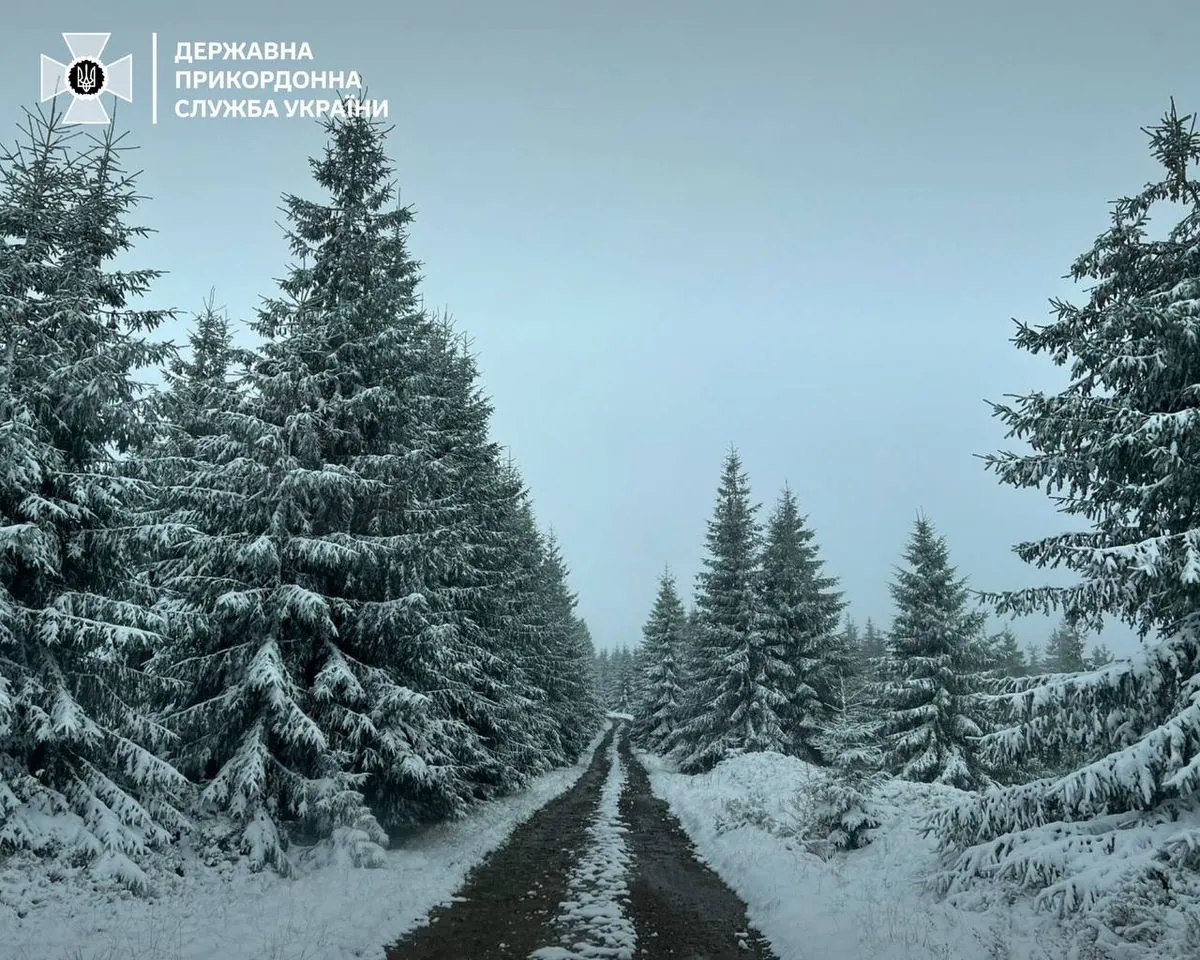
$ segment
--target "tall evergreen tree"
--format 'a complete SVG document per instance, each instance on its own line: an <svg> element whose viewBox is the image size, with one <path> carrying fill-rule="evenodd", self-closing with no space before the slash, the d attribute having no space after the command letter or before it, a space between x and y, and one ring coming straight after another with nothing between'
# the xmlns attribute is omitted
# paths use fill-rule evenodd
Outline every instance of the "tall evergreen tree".
<svg viewBox="0 0 1200 960"><path fill-rule="evenodd" d="M328 206L285 196L293 252L300 260L280 283L282 297L267 301L255 327L265 340L238 405L213 412L214 427L196 440L190 482L176 486L178 515L196 528L184 558L174 565L171 586L209 620L181 651L180 670L196 693L177 719L189 746L187 759L205 783L205 796L241 818L243 848L254 864L289 869L285 825L335 840L359 862L378 862L384 835L361 795L368 776L401 778L417 794L452 763L461 732L422 692L420 669L436 671L437 646L426 642L423 656L399 663L392 636L429 631L428 606L412 582L395 584L396 572L412 570L412 554L389 527L402 458L379 428L401 415L396 391L379 376L403 370L414 327L422 323L415 309L416 266L404 247L408 210L385 210L393 195L380 132L361 120L328 123L326 155L312 164L316 179L333 197Z"/></svg>
<svg viewBox="0 0 1200 960"><path fill-rule="evenodd" d="M634 650L626 644L622 644L615 652L615 667L613 683L613 698L616 705L615 709L627 714L632 708L636 692L636 679L637 667Z"/></svg>
<svg viewBox="0 0 1200 960"><path fill-rule="evenodd" d="M572 759L554 720L554 704L563 699L555 678L563 666L561 654L553 646L545 569L546 540L538 529L527 490L513 462L501 463L502 483L492 501L483 551L477 565L483 579L491 586L485 595L491 601L480 615L481 627L496 641L499 654L512 666L518 666L506 692L520 712L518 737L506 738L511 761L533 775Z"/></svg>
<svg viewBox="0 0 1200 960"><path fill-rule="evenodd" d="M685 611L676 591L674 578L667 571L660 578L658 592L649 618L643 629L643 643L641 648L643 680L640 695L634 705L632 735L639 744L652 751L659 750L669 742L680 718L682 691L679 663L682 651Z"/></svg>
<svg viewBox="0 0 1200 960"><path fill-rule="evenodd" d="M597 695L601 704L605 710L611 709L610 685L611 681L611 662L610 651L606 648L601 648L596 652L594 666L595 683Z"/></svg>
<svg viewBox="0 0 1200 960"><path fill-rule="evenodd" d="M552 713L555 729L559 731L567 759L574 760L587 744L596 726L599 705L595 697L590 665L593 655L591 636L585 625L576 615L577 596L569 589L567 581L568 571L555 536L547 536L541 573L544 592L544 603L549 614L549 645L553 653L555 695L552 699Z"/></svg>
<svg viewBox="0 0 1200 960"><path fill-rule="evenodd" d="M886 637L875 624L872 618L867 619L857 646L857 670L860 684L873 684L881 678L887 655Z"/></svg>
<svg viewBox="0 0 1200 960"><path fill-rule="evenodd" d="M861 674L865 665L862 649L862 638L857 623L848 613L844 618L841 632L843 646L848 650L853 652L856 664L855 672Z"/></svg>
<svg viewBox="0 0 1200 960"><path fill-rule="evenodd" d="M178 718L207 797L242 818L244 847L254 861L288 869L287 833L328 836L360 862L377 862L382 829L463 813L472 802L513 789L532 773L575 757L593 721L590 636L574 612L558 547L537 533L522 485L487 434L491 407L480 391L474 359L447 319L425 315L417 299L418 265L406 251L410 210L396 206L383 129L364 117L346 117L326 123L327 148L312 170L330 196L324 204L286 196L295 263L256 325L265 342L235 405L215 412L175 508L196 530L185 561L175 565L172 585L209 623L191 636L178 667L197 692Z"/></svg>
<svg viewBox="0 0 1200 960"><path fill-rule="evenodd" d="M599 728L604 711L598 692L597 680L594 665L595 643L589 626L584 618L575 615L568 640L571 655L569 662L570 669L578 675L579 702L576 710L580 716L575 719L578 733L582 734L575 759L579 757Z"/></svg>
<svg viewBox="0 0 1200 960"><path fill-rule="evenodd" d="M1063 619L1053 630L1046 644L1042 664L1044 670L1049 673L1075 673L1086 669L1085 654L1086 636L1080 626L1068 619Z"/></svg>
<svg viewBox="0 0 1200 960"><path fill-rule="evenodd" d="M510 480L519 485L520 497L509 506L507 531L496 540L491 566L505 585L506 608L498 627L507 656L520 664L521 691L524 709L520 724L531 739L531 752L526 765L531 773L574 761L598 724L604 701L598 680L591 666L595 653L587 626L575 614L575 599L566 582L567 568L552 537L545 536L538 530L532 508L514 467L510 464L505 467Z"/></svg>
<svg viewBox="0 0 1200 960"><path fill-rule="evenodd" d="M1016 677L1027 675L1028 665L1024 653L1021 649L1016 636L1011 629L1006 627L989 639L990 657L994 668L1001 676Z"/></svg>
<svg viewBox="0 0 1200 960"><path fill-rule="evenodd" d="M865 656L871 660L878 660L886 657L887 649L886 638L874 623L872 619L868 618L865 625L862 640L862 649Z"/></svg>
<svg viewBox="0 0 1200 960"><path fill-rule="evenodd" d="M404 480L390 487L401 494L395 530L409 539L423 571L422 579L434 625L430 639L445 651L456 685L442 688L443 709L470 732L462 738L460 778L473 799L490 798L521 785L530 773L575 759L569 747L563 755L562 730L555 729L554 696L533 678L533 661L551 646L545 562L549 544L536 529L523 484L513 469L503 464L500 446L488 438L491 405L482 394L474 358L449 321L440 317L413 351L404 393L417 412L408 418L409 425L426 424L417 435L410 425L407 438L399 430L394 449L408 452ZM508 619L512 602L524 598L541 612L532 620L541 637L523 636ZM589 674L566 655L568 683L587 680Z"/></svg>
<svg viewBox="0 0 1200 960"><path fill-rule="evenodd" d="M749 486L736 451L731 451L725 462L713 517L709 523L704 569L698 576L697 606L700 613L702 659L697 663L698 673L689 703L688 719L676 735L684 772L698 772L712 767L731 751L783 751L788 743L779 712L786 710L792 673L777 637L767 635L759 589L761 529L754 516L758 508L750 500Z"/></svg>
<svg viewBox="0 0 1200 960"><path fill-rule="evenodd" d="M763 618L764 649L778 649L791 674L778 682L789 703L779 709L790 752L817 763L821 758L817 743L822 726L835 710L840 683L852 668L853 662L849 638L838 635L838 625L845 605L835 579L824 575L815 535L801 515L794 494L785 488L767 525L759 583Z"/></svg>
<svg viewBox="0 0 1200 960"><path fill-rule="evenodd" d="M1085 665L1087 670L1095 670L1107 665L1113 661L1113 655L1105 643L1098 643L1092 649L1090 655L1086 658Z"/></svg>
<svg viewBox="0 0 1200 960"><path fill-rule="evenodd" d="M977 788L986 779L978 760L975 740L982 736L980 707L973 700L975 677L986 665L981 633L986 617L968 609L968 592L964 581L956 577L944 539L936 535L929 520L918 518L906 553L907 569L899 569L891 590L897 609L889 640L888 677L882 691L884 744L883 761L887 770L909 780L943 783L965 789Z"/></svg>
<svg viewBox="0 0 1200 960"><path fill-rule="evenodd" d="M188 355L175 357L164 372L165 390L157 397L160 421L152 441L174 443L185 457L192 454L189 438L211 430L215 412L230 408L236 385L236 372L252 363L252 354L234 347L228 316L215 305L215 292L211 292L197 316L190 336Z"/></svg>
<svg viewBox="0 0 1200 960"><path fill-rule="evenodd" d="M1200 448L1200 356L1196 349L1200 285L1200 143L1193 117L1178 115L1173 104L1160 123L1146 131L1161 174L1138 193L1115 202L1111 225L1072 266L1072 277L1092 285L1085 305L1054 301L1054 319L1044 326L1019 325L1016 346L1069 367L1070 383L1056 395L1033 393L996 408L997 416L1031 449L988 458L1002 482L1018 487L1044 488L1066 514L1082 518L1085 530L1018 545L1017 554L1038 567L1063 565L1081 576L1075 585L1031 588L993 597L1000 608L1019 613L1060 611L1097 630L1106 614L1139 628L1147 642L1139 655L1097 673L1052 678L1035 691L1014 693L1012 725L992 738L992 752L1003 759L1034 748L1082 750L1086 757L1067 774L1008 787L949 809L935 821L947 847L962 854L947 882L961 882L978 873L1022 880L1067 911L1088 907L1089 923L1144 940L1155 935L1146 909L1183 911L1186 885L1171 880L1197 868L1195 831L1180 833L1177 825L1200 805L1200 662L1200 507L1195 496ZM1149 211L1173 208L1181 218L1168 230L1148 231ZM1159 832L1123 828L1169 820L1173 827ZM1099 857L1114 866L1110 871L1087 870Z"/></svg>
<svg viewBox="0 0 1200 960"><path fill-rule="evenodd" d="M1037 676L1044 672L1043 650L1036 643L1031 643L1027 645L1025 652L1026 668L1027 674Z"/></svg>
<svg viewBox="0 0 1200 960"><path fill-rule="evenodd" d="M136 575L138 555L165 532L134 519L148 492L145 485L121 475L118 458L147 431L136 370L167 361L171 350L144 337L166 314L132 306L159 274L154 270L114 268L148 231L126 222L136 200L133 177L122 168L123 148L111 125L81 147L56 112L28 114L21 143L0 156L0 577L0 855L15 848L44 852L65 848L101 873L143 888L149 881L135 861L184 825L185 780L161 755L171 742L157 709L170 695L155 674L156 654L166 646L166 622L153 607L154 595Z"/></svg>
<svg viewBox="0 0 1200 960"><path fill-rule="evenodd" d="M661 748L664 753L676 750L679 745L679 728L691 715L694 693L703 669L705 655L702 643L703 631L699 612L694 606L686 609L680 630L679 649L677 670L681 691L677 725L673 734Z"/></svg>

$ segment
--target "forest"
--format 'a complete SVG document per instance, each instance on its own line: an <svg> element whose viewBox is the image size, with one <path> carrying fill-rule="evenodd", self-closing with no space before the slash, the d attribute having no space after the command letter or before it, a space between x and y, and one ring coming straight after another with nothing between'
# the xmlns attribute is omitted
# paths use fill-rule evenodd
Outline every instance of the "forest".
<svg viewBox="0 0 1200 960"><path fill-rule="evenodd" d="M540 531L518 469L488 435L490 405L478 388L476 362L450 321L419 308L419 268L406 246L410 210L397 205L383 126L357 117L328 120L326 148L312 170L322 201L286 196L293 265L251 324L262 344L251 352L234 347L230 320L209 302L181 352L151 336L170 316L136 307L157 273L112 266L146 234L131 221L137 196L116 129L85 137L51 111L29 114L21 142L0 160L0 309L5 347L0 425L0 848L80 857L97 873L142 886L144 856L201 823L213 850L232 849L286 874L294 844L329 843L355 863L377 863L392 831L460 813L578 755L599 723L591 676L593 645L567 585L567 566L552 536ZM162 387L146 390L138 373L161 369Z"/></svg>
<svg viewBox="0 0 1200 960"><path fill-rule="evenodd" d="M669 569L660 578L641 640L598 652L577 607L556 537L540 525L518 467L494 438L475 356L449 316L426 311L383 126L360 115L328 119L310 197L284 196L292 263L250 324L258 344L240 348L214 295L195 316L182 349L155 335L176 313L139 307L159 273L114 264L147 244L120 134L80 135L55 112L29 112L20 140L0 160L0 856L40 856L149 892L154 854L188 837L204 852L290 875L314 849L368 868L414 826L453 820L580 758L611 712L628 720L635 744L697 776L746 753L789 755L826 771L816 831L840 852L868 847L880 826L873 799L888 781L939 784L959 793L927 816L943 860L935 885L946 894L983 882L1023 887L1065 916L1088 910L1111 936L1137 942L1162 912L1200 905L1200 525L1197 521L1200 393L1200 134L1173 106L1148 135L1161 178L1113 205L1111 225L1070 267L1086 303L1056 302L1050 323L1018 326L1013 345L1067 370L1062 391L1021 396L993 408L1019 450L991 454L985 463L1002 485L1043 490L1080 530L1015 546L1032 568L1066 568L1077 582L992 594L973 591L929 517L918 515L892 580L893 621L858 625L796 496L786 488L763 521L736 449L724 461L691 608ZM1043 647L1026 649L994 618L1035 612L1063 618ZM1142 649L1123 658L1087 641L1109 616L1139 629ZM1147 226L1159 203L1181 212L1163 239Z"/></svg>

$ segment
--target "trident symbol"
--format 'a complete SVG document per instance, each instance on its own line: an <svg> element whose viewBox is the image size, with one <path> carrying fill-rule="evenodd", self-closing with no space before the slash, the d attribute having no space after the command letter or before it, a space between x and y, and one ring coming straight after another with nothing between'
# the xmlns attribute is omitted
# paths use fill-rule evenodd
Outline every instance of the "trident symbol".
<svg viewBox="0 0 1200 960"><path fill-rule="evenodd" d="M84 93L89 93L96 87L96 69L94 65L88 66L80 66L77 71L76 82Z"/></svg>

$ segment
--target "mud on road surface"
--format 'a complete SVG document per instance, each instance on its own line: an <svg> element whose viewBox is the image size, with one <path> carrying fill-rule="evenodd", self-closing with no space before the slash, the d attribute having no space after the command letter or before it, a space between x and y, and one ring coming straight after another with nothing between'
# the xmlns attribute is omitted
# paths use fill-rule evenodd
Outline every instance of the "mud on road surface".
<svg viewBox="0 0 1200 960"><path fill-rule="evenodd" d="M587 770L569 791L552 801L516 828L508 841L471 872L452 903L432 910L426 926L415 929L385 952L387 960L524 960L553 936L546 930L566 892L569 873L587 844L587 828L598 807L601 789L608 771L608 748L614 733L611 729L596 751Z"/></svg>
<svg viewBox="0 0 1200 960"><path fill-rule="evenodd" d="M628 774L628 783L620 802L621 817L629 829L627 839L634 865L628 883L631 899L625 911L636 926L638 937L637 960L779 960L765 939L749 925L745 905L713 871L697 859L693 845L664 801L653 795L647 773L632 754L627 736L618 746Z"/></svg>
<svg viewBox="0 0 1200 960"><path fill-rule="evenodd" d="M631 865L627 875L628 898L621 897L620 910L637 929L633 960L779 960L764 939L748 925L745 904L696 856L692 844L664 802L653 795L646 772L631 752L624 723L606 734L584 774L572 789L547 805L514 831L510 839L472 872L452 903L434 909L426 923L386 951L387 960L527 960L533 952L559 941L562 931L555 929L555 918L567 894L571 872L587 852L589 827L598 814L602 790L609 771L611 738L619 737L619 752L627 778L618 806ZM589 952L559 949L555 957L600 956Z"/></svg>

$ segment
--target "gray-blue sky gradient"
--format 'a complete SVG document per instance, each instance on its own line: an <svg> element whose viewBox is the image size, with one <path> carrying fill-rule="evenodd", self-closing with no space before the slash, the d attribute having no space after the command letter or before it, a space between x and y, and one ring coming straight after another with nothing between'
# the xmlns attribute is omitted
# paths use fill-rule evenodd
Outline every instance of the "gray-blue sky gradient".
<svg viewBox="0 0 1200 960"><path fill-rule="evenodd" d="M119 109L145 171L140 221L159 230L134 259L169 271L152 300L194 311L212 285L233 316L247 317L288 261L276 211L282 191L313 195L306 159L322 142L312 120L180 120L172 115L174 45L181 40L308 40L316 58L307 68L361 71L373 96L389 98L401 195L417 209L411 247L424 264L426 305L446 306L473 339L496 411L495 434L521 464L543 523L557 530L598 645L635 641L665 562L690 590L724 452L735 442L766 508L786 480L796 492L857 618L891 619L887 584L919 507L949 539L953 559L978 588L1008 588L1044 580L1009 552L1012 542L1073 527L1040 494L1002 489L973 456L1004 445L982 399L1061 383L1061 373L1010 346L1011 319L1044 320L1048 297L1073 292L1061 276L1107 222L1107 201L1134 190L1154 173L1139 127L1155 121L1174 94L1185 111L1200 108L1194 46L1200 7L1193 2L917 3L505 3L351 6L292 2L270 17L222 0L187 9L167 4L62 2L5 13L0 43L0 132L11 142L21 106L36 102L39 53L66 59L61 31L111 31L108 57L134 53L136 101ZM149 125L149 33L159 32L160 123ZM1042 623L1021 626L1022 639L1040 639Z"/></svg>

